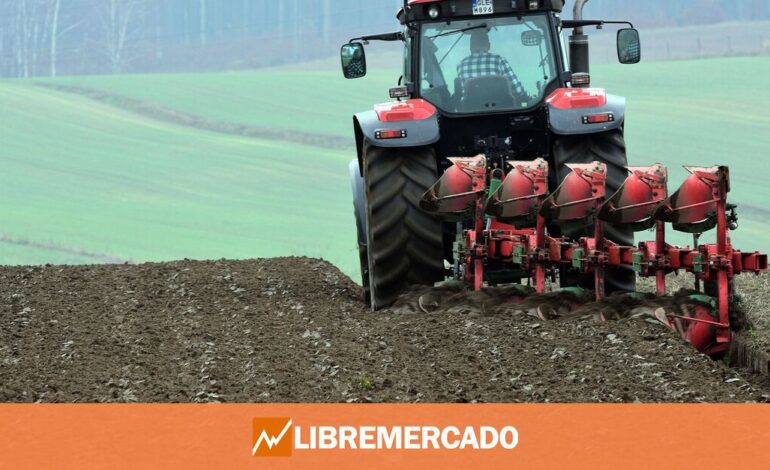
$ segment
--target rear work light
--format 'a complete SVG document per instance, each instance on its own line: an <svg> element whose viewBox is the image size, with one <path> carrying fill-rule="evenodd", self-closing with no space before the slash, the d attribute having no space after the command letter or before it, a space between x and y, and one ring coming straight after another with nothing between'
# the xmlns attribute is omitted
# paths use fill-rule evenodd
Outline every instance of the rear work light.
<svg viewBox="0 0 770 470"><path fill-rule="evenodd" d="M409 88L406 86L398 86L400 87L389 88L389 94L390 98L394 99L398 99L402 98L409 97L410 93L409 92Z"/></svg>
<svg viewBox="0 0 770 470"><path fill-rule="evenodd" d="M398 139L407 137L407 133L406 129L399 129L395 130L379 130L375 131L375 138L380 140L385 139Z"/></svg>
<svg viewBox="0 0 770 470"><path fill-rule="evenodd" d="M586 73L574 73L571 78L572 86L578 88L585 88L589 87L591 83L591 79L590 74Z"/></svg>
<svg viewBox="0 0 770 470"><path fill-rule="evenodd" d="M583 124L595 124L612 122L616 121L613 113L603 113L602 114L588 115L582 117Z"/></svg>

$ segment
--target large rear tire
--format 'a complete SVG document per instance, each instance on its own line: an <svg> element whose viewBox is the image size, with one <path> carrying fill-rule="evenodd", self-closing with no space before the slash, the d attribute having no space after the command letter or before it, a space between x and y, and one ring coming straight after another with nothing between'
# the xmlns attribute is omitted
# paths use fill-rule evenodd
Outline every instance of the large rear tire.
<svg viewBox="0 0 770 470"><path fill-rule="evenodd" d="M444 279L442 226L440 221L419 208L419 202L423 195L438 179L435 151L429 147L387 149L367 144L364 149L363 163L366 215L366 230L370 297L372 309L377 310L391 305L404 290L413 285L431 285Z"/></svg>
<svg viewBox="0 0 770 470"><path fill-rule="evenodd" d="M622 129L596 134L573 136L558 136L554 145L554 163L559 182L563 181L570 172L566 164L583 164L597 161L607 164L608 174L606 189L608 198L614 194L627 178L627 161L626 146ZM608 270L606 274L606 292L634 291L636 287L635 275L632 269L623 267ZM605 223L605 234L606 238L623 246L634 246L634 232L629 229ZM561 275L562 286L579 286L593 289L593 276ZM563 234L570 238L578 238L593 235L593 227L586 227L585 230L565 230Z"/></svg>

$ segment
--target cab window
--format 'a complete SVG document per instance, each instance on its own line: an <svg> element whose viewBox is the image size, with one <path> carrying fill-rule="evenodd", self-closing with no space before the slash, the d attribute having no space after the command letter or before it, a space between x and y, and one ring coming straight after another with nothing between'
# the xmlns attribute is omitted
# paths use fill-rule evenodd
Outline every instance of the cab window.
<svg viewBox="0 0 770 470"><path fill-rule="evenodd" d="M427 23L421 28L419 85L421 96L442 110L449 113L474 113L521 110L533 106L542 100L546 87L557 75L550 27L545 14L516 17L471 19L448 22Z"/></svg>

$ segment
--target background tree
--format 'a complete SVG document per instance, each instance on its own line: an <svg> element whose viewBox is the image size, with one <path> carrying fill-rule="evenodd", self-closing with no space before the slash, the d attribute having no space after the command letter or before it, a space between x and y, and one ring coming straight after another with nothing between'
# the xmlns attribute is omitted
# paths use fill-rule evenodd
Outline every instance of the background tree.
<svg viewBox="0 0 770 470"><path fill-rule="evenodd" d="M371 32L393 31L398 28L394 16L402 0L189 0L0 0L0 77L28 77L42 75L218 70L236 68L254 68L336 55L339 44L352 37ZM686 1L654 0L590 0L586 12L588 16L616 19L631 18L640 28L678 26L729 21L770 20L770 0L690 0ZM770 32L755 31L753 44L758 47L762 33L770 40ZM376 45L378 51L386 46Z"/></svg>

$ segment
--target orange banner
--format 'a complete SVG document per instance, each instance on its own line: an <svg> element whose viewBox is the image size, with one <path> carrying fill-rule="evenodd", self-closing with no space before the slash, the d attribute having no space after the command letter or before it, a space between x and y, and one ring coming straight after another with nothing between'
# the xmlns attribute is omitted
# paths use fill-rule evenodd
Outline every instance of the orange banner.
<svg viewBox="0 0 770 470"><path fill-rule="evenodd" d="M81 469L98 468L121 469L246 469L312 469L501 468L640 469L767 468L770 461L770 406L745 405L0 405L0 469Z"/></svg>

